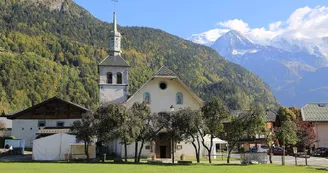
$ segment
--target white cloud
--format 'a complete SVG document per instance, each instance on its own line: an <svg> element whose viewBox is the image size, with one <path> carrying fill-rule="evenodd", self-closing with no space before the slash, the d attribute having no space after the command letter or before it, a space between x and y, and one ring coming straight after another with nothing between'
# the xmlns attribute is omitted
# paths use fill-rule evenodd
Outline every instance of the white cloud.
<svg viewBox="0 0 328 173"><path fill-rule="evenodd" d="M269 25L269 30L272 31L276 30L277 29L281 26L282 22L280 21L272 23Z"/></svg>
<svg viewBox="0 0 328 173"><path fill-rule="evenodd" d="M295 39L315 39L328 36L328 7L324 6L318 6L313 8L307 7L300 8L295 10L285 21L278 21L270 23L269 25L257 28L253 28L247 23L240 19L236 19L220 22L217 23L217 28L197 35L203 35L202 40L208 39L210 40L206 42L212 42L220 36L226 32L230 30L235 30L239 31L250 38L255 42L263 44L267 44L270 40L279 35L283 35Z"/></svg>
<svg viewBox="0 0 328 173"><path fill-rule="evenodd" d="M217 25L222 27L234 30L237 30L243 33L248 32L250 29L248 25L248 24L243 21L238 19L233 19L235 20L230 20L225 22L221 22L217 23Z"/></svg>

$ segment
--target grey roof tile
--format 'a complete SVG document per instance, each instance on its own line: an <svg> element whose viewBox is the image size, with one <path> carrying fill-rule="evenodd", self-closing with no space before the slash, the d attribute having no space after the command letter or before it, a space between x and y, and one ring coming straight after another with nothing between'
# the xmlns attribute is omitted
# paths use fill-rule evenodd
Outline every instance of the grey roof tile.
<svg viewBox="0 0 328 173"><path fill-rule="evenodd" d="M301 109L302 113L302 117L304 121L319 122L328 122L328 103L311 103L306 105Z"/></svg>
<svg viewBox="0 0 328 173"><path fill-rule="evenodd" d="M153 75L156 76L177 76L173 71L164 66L163 66Z"/></svg>
<svg viewBox="0 0 328 173"><path fill-rule="evenodd" d="M125 67L130 67L130 65L120 56L122 55L118 55L114 56L107 56L102 62L101 61L99 65L102 66L110 66Z"/></svg>

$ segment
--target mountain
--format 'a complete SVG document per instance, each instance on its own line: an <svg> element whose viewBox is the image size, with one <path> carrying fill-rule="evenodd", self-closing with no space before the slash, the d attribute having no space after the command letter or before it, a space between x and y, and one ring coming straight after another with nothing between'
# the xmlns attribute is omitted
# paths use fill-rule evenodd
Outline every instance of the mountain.
<svg viewBox="0 0 328 173"><path fill-rule="evenodd" d="M318 41L302 38L304 39L295 38L288 35L280 35L272 39L269 45L263 45L255 43L249 38L240 32L231 30L218 38L211 46L214 49L221 55L230 61L238 64L253 72L266 82L272 89L277 98L283 105L290 106L295 105L300 107L310 101L308 97L301 97L305 91L297 88L303 88L302 85L306 85L308 91L314 83L301 82L305 76L313 74L318 70L328 66L328 61L325 55L325 49L328 45L327 38L323 38ZM324 95L319 94L316 101L324 101L325 99ZM328 86L328 80L324 83ZM312 89L318 88L315 85Z"/></svg>
<svg viewBox="0 0 328 173"><path fill-rule="evenodd" d="M234 58L234 60L230 59L228 60L230 60L237 63L243 59L238 58L243 55L249 53L254 53L262 49L262 46L256 44L246 37L239 32L234 30L232 30L217 39L211 46L213 48L224 57Z"/></svg>
<svg viewBox="0 0 328 173"><path fill-rule="evenodd" d="M208 46L210 46L216 41L219 36L217 35L221 35L225 33L221 30L217 29L212 29L214 30L210 30L206 32L198 34L193 34L190 38L189 36L188 40L191 40L196 43Z"/></svg>
<svg viewBox="0 0 328 173"><path fill-rule="evenodd" d="M285 99L281 99L286 103L281 104L285 104L289 102L293 102L295 106L296 105L300 105L304 104L304 98L306 98L308 104L309 103L328 102L328 81L326 77L328 73L328 69L326 66L325 68L321 68L314 72L309 73L305 75L299 80L290 84L287 85L281 88L277 96Z"/></svg>
<svg viewBox="0 0 328 173"><path fill-rule="evenodd" d="M99 99L97 65L103 58L107 56L109 35L112 28L111 24L99 21L88 12L70 0L8 0L0 2L0 109L9 112L29 107L55 95L78 104L94 109L97 107ZM277 102L269 88L260 78L238 65L229 62L211 48L191 42L157 29L142 27L119 27L118 29L123 35L122 42L123 56L131 66L129 73L129 93L132 94L155 72L163 65L176 72L184 82L206 101L215 96L220 96L231 109L247 109L254 100L268 107L276 106Z"/></svg>

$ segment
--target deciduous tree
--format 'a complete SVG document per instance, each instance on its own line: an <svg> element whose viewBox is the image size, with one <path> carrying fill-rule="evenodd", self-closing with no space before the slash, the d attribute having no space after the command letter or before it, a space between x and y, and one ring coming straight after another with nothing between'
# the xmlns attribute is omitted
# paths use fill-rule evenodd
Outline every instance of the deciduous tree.
<svg viewBox="0 0 328 173"><path fill-rule="evenodd" d="M90 112L88 112L82 115L82 120L80 121L76 121L74 122L72 127L71 128L72 134L73 132L76 136L77 143L78 142L84 142L84 151L87 157L87 160L89 163L90 159L89 152L89 147L95 137L96 134L95 121L93 114Z"/></svg>
<svg viewBox="0 0 328 173"><path fill-rule="evenodd" d="M225 134L225 138L228 142L229 146L228 152L227 163L231 162L230 161L230 157L232 150L239 141L246 138L253 138L260 135L265 133L266 129L266 123L264 118L265 114L263 107L257 104L253 104L248 111L243 111L245 112L241 114L236 117L233 117L232 121L226 125Z"/></svg>
<svg viewBox="0 0 328 173"><path fill-rule="evenodd" d="M228 112L226 107L223 103L222 100L217 97L216 97L211 100L211 101L206 103L202 108L202 117L203 121L202 125L204 125L198 129L199 133L201 137L203 146L207 150L208 154L209 163L211 163L211 154L213 146L213 140L216 136L217 138L223 130L223 122L228 120L230 116L229 112ZM205 141L205 135L209 135L210 139L210 143L208 147Z"/></svg>
<svg viewBox="0 0 328 173"><path fill-rule="evenodd" d="M183 140L188 142L192 144L195 150L196 159L198 164L200 161L200 152L201 147L200 136L198 130L201 126L202 120L201 114L199 110L193 110L189 108L185 109L183 109L175 112L174 120L174 124L176 124L179 134L183 139Z"/></svg>

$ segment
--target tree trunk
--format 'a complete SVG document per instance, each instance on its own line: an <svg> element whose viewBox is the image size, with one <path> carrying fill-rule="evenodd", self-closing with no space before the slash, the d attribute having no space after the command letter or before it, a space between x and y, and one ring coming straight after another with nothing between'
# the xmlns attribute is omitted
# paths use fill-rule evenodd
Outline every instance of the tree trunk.
<svg viewBox="0 0 328 173"><path fill-rule="evenodd" d="M230 163L230 159L232 150L233 147L232 147L228 150L227 163Z"/></svg>
<svg viewBox="0 0 328 173"><path fill-rule="evenodd" d="M209 163L212 163L211 156L211 150L212 149L208 150L208 155Z"/></svg>
<svg viewBox="0 0 328 173"><path fill-rule="evenodd" d="M144 141L146 140L142 139L141 142L141 146L139 150L138 159L137 157L137 162L140 163L140 161L142 150L144 145Z"/></svg>
<svg viewBox="0 0 328 173"><path fill-rule="evenodd" d="M199 156L196 144L195 143L195 139L193 138L192 144L195 150L195 152L197 163L199 163Z"/></svg>
<svg viewBox="0 0 328 173"><path fill-rule="evenodd" d="M198 137L198 135L196 139L197 139L198 148L198 152L196 154L197 163L200 163L200 148L201 150L200 146L200 142Z"/></svg>
<svg viewBox="0 0 328 173"><path fill-rule="evenodd" d="M124 152L125 156L125 163L127 163L127 144L125 140L124 143L124 148L125 154Z"/></svg>
<svg viewBox="0 0 328 173"><path fill-rule="evenodd" d="M211 153L213 145L213 137L211 134L210 145L210 146L208 151L209 163L212 163L211 157Z"/></svg>
<svg viewBox="0 0 328 173"><path fill-rule="evenodd" d="M83 143L86 145L84 145L85 153L87 158L87 162L90 162L89 154L88 149L89 143L87 142Z"/></svg>
<svg viewBox="0 0 328 173"><path fill-rule="evenodd" d="M135 153L134 162L137 163L138 161L138 140L136 140L135 143Z"/></svg>
<svg viewBox="0 0 328 173"><path fill-rule="evenodd" d="M272 158L272 145L269 149L269 161L271 165L273 163Z"/></svg>
<svg viewBox="0 0 328 173"><path fill-rule="evenodd" d="M172 144L171 143L172 156L171 154L172 160L172 164L174 164L174 158L175 160L174 155L174 138L172 133L172 138L171 142Z"/></svg>

